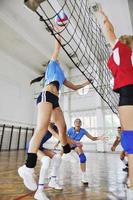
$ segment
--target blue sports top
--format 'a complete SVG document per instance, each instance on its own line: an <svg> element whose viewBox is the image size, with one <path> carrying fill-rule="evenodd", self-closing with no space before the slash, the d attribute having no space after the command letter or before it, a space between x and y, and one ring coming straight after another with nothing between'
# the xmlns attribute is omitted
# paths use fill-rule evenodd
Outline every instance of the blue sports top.
<svg viewBox="0 0 133 200"><path fill-rule="evenodd" d="M83 138L82 137L88 133L85 129L81 128L80 128L79 132L76 132L75 128L74 127L70 127L72 128L69 128L67 132L69 137L74 140L79 141Z"/></svg>
<svg viewBox="0 0 133 200"><path fill-rule="evenodd" d="M54 81L58 81L59 83L59 88L60 90L63 84L65 79L66 79L63 71L60 66L59 62L56 60L50 60L50 61L47 67L45 74L44 84L47 85Z"/></svg>

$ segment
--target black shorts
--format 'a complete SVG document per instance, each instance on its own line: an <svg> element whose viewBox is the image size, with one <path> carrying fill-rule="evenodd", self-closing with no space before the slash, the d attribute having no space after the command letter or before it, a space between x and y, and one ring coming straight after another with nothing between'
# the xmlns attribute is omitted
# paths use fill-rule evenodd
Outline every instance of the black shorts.
<svg viewBox="0 0 133 200"><path fill-rule="evenodd" d="M36 104L37 102L37 104L41 102L49 102L53 105L53 109L57 107L59 107L59 98L55 95L48 91L44 91L46 92L41 92L37 98Z"/></svg>
<svg viewBox="0 0 133 200"><path fill-rule="evenodd" d="M129 85L125 86L119 89L119 96L120 94L119 102L119 106L132 105L133 105L133 85Z"/></svg>

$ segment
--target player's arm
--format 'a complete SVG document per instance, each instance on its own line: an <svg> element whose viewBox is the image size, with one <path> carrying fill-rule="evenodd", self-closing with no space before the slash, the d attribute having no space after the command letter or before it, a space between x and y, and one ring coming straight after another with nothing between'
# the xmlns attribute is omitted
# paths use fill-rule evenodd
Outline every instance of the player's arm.
<svg viewBox="0 0 133 200"><path fill-rule="evenodd" d="M86 136L93 141L99 140L99 137L95 137L93 136L89 133L87 133Z"/></svg>
<svg viewBox="0 0 133 200"><path fill-rule="evenodd" d="M93 136L89 133L87 133L86 136L93 141L102 140L100 141L105 141L109 138L104 135L104 134L97 137Z"/></svg>
<svg viewBox="0 0 133 200"><path fill-rule="evenodd" d="M112 48L113 47L114 47L115 44L117 39L114 29L113 25L112 24L107 16L102 9L101 7L99 13L101 14L103 18L103 22L106 32L109 42Z"/></svg>
<svg viewBox="0 0 133 200"><path fill-rule="evenodd" d="M87 81L82 84L77 84L79 85L74 84L66 79L65 80L63 84L67 87L73 90L77 90L82 88L86 86L87 85L89 85L91 81Z"/></svg>
<svg viewBox="0 0 133 200"><path fill-rule="evenodd" d="M57 33L56 36L57 39L55 39L54 49L51 59L53 60L57 60L61 49L61 37L59 33L58 34L59 30L59 27L58 26L54 27L54 28Z"/></svg>
<svg viewBox="0 0 133 200"><path fill-rule="evenodd" d="M120 141L120 137L117 136L116 139L113 144L111 148L111 151L115 151L116 147L119 145Z"/></svg>

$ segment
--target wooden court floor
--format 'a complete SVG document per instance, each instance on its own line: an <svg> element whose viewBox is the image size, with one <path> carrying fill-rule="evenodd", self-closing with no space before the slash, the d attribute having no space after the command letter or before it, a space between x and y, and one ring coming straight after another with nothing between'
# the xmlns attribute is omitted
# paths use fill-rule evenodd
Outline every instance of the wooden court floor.
<svg viewBox="0 0 133 200"><path fill-rule="evenodd" d="M45 191L50 200L127 200L126 195L126 188L123 182L126 176L126 173L122 171L123 165L119 159L119 154L98 153L86 152L87 160L87 174L89 182L89 186L85 186L81 183L80 178L79 162L75 158L70 160L63 160L60 171L60 183L63 187L63 191L60 192L46 187ZM25 158L25 151L13 151L11 152L0 152L0 200L30 200L34 199L34 193L27 190L24 186L21 179L17 173L17 168L22 165ZM36 171L38 172L40 167L38 164Z"/></svg>

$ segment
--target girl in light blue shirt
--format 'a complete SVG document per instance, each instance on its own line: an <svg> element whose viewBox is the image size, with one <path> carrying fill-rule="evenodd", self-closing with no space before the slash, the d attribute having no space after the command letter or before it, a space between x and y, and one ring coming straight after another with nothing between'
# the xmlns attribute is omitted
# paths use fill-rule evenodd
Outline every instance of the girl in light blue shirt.
<svg viewBox="0 0 133 200"><path fill-rule="evenodd" d="M56 125L59 131L59 135L60 141L61 142L64 153L69 153L70 151L70 147L68 143L67 144L66 128L66 124L64 118L63 113L59 105L59 97L58 99L59 92L60 88L61 90L62 85L64 85L69 88L75 90L77 90L89 84L91 82L87 81L83 84L75 85L67 80L61 67L58 61L58 58L61 47L61 38L59 32L59 27L56 27L56 37L54 50L53 54L49 63L44 78L44 87L42 91L39 95L37 99L38 110L37 119L37 124L35 132L30 141L29 148L27 156L26 164L19 168L18 171L19 175L23 178L25 186L29 189L33 191L37 189L37 185L34 179L33 173L34 171L34 167L36 166L37 156L37 152L41 141L48 129L48 126L51 118L53 119L52 120ZM35 82L34 79L31 83Z"/></svg>

